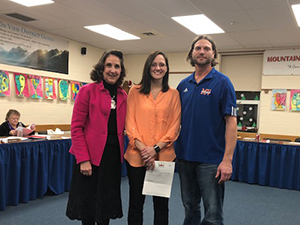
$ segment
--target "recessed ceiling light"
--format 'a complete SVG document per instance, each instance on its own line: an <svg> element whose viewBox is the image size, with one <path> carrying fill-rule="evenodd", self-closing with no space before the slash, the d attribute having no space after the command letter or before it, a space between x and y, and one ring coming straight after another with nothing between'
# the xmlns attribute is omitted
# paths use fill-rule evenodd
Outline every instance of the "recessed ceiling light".
<svg viewBox="0 0 300 225"><path fill-rule="evenodd" d="M173 21L174 20L191 31L198 35L201 34L207 34L226 33L221 28L204 15L202 14L198 14L200 15L180 16L176 17L172 17Z"/></svg>
<svg viewBox="0 0 300 225"><path fill-rule="evenodd" d="M300 4L295 4L297 5L292 5L292 9L298 25L299 28L300 26Z"/></svg>
<svg viewBox="0 0 300 225"><path fill-rule="evenodd" d="M136 36L126 32L122 30L112 26L108 24L105 24L101 25L97 25L89 26L85 26L85 28L97 33L104 35L109 37L120 41L125 40L131 40L140 39L140 38Z"/></svg>
<svg viewBox="0 0 300 225"><path fill-rule="evenodd" d="M29 7L41 5L54 3L54 1L50 0L9 0L11 1L25 6Z"/></svg>

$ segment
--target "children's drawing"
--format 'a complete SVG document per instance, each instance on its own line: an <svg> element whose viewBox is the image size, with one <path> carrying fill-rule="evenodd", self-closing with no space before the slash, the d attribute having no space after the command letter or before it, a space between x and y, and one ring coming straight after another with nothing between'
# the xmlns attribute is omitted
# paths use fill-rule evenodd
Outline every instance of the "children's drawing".
<svg viewBox="0 0 300 225"><path fill-rule="evenodd" d="M26 74L16 73L14 73L15 84L16 92L17 96L20 97L29 97L29 93L28 82L28 78Z"/></svg>
<svg viewBox="0 0 300 225"><path fill-rule="evenodd" d="M272 102L271 106L272 110L277 111L284 111L286 108L286 100L287 90L285 89L273 89L272 94Z"/></svg>
<svg viewBox="0 0 300 225"><path fill-rule="evenodd" d="M291 90L290 103L290 110L293 111L300 111L300 89L293 89Z"/></svg>
<svg viewBox="0 0 300 225"><path fill-rule="evenodd" d="M72 81L71 82L71 94L72 100L75 100L80 88L80 82Z"/></svg>
<svg viewBox="0 0 300 225"><path fill-rule="evenodd" d="M10 90L9 73L6 71L4 71L0 70L0 96L9 96L10 94Z"/></svg>
<svg viewBox="0 0 300 225"><path fill-rule="evenodd" d="M60 80L59 78L58 82L59 92L59 98L64 101L68 100L69 98L69 94L68 90L69 86L69 82L66 80Z"/></svg>
<svg viewBox="0 0 300 225"><path fill-rule="evenodd" d="M40 76L37 76L29 75L30 87L30 94L31 98L41 98L43 97L42 86L42 80Z"/></svg>
<svg viewBox="0 0 300 225"><path fill-rule="evenodd" d="M54 81L56 80L52 78L44 78L44 82L45 98L48 99L55 99L57 98L55 88Z"/></svg>

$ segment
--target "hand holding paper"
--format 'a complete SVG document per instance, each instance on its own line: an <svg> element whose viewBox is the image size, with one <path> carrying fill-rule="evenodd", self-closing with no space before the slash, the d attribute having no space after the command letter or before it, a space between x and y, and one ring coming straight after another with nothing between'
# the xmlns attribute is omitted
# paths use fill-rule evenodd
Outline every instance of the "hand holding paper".
<svg viewBox="0 0 300 225"><path fill-rule="evenodd" d="M22 135L20 136L26 136L30 134L30 133L34 131L29 128L22 127L18 127L16 130L16 131L21 130L22 130Z"/></svg>

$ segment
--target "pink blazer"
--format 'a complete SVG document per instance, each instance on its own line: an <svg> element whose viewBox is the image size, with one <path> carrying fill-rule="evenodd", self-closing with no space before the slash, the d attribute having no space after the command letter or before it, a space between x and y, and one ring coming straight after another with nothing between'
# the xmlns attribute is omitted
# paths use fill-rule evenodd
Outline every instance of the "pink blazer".
<svg viewBox="0 0 300 225"><path fill-rule="evenodd" d="M100 164L107 138L108 131L107 129L111 106L111 98L108 90L104 88L103 82L99 83L93 83L83 86L80 90L76 98L73 113L71 127L72 146L70 150L71 154L75 155L77 164L88 160L93 164L99 166ZM117 129L120 148L121 162L123 162L124 148L124 131L126 112L126 102L127 94L118 86L117 93Z"/></svg>

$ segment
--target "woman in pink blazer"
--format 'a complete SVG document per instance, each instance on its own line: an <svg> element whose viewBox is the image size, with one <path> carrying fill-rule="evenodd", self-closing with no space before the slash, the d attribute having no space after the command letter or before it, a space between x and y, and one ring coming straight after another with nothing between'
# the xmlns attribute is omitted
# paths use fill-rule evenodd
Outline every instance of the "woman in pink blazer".
<svg viewBox="0 0 300 225"><path fill-rule="evenodd" d="M74 168L66 215L71 219L81 220L83 225L105 225L109 224L109 220L123 217L120 192L121 174L121 163L123 162L124 146L124 130L126 111L126 100L127 96L120 86L125 76L125 70L123 62L123 53L117 50L111 50L103 53L102 57L92 71L90 75L94 83L88 84L81 88L76 98L73 113L71 127L72 146L70 150L71 154L75 155L76 160L76 164Z"/></svg>

